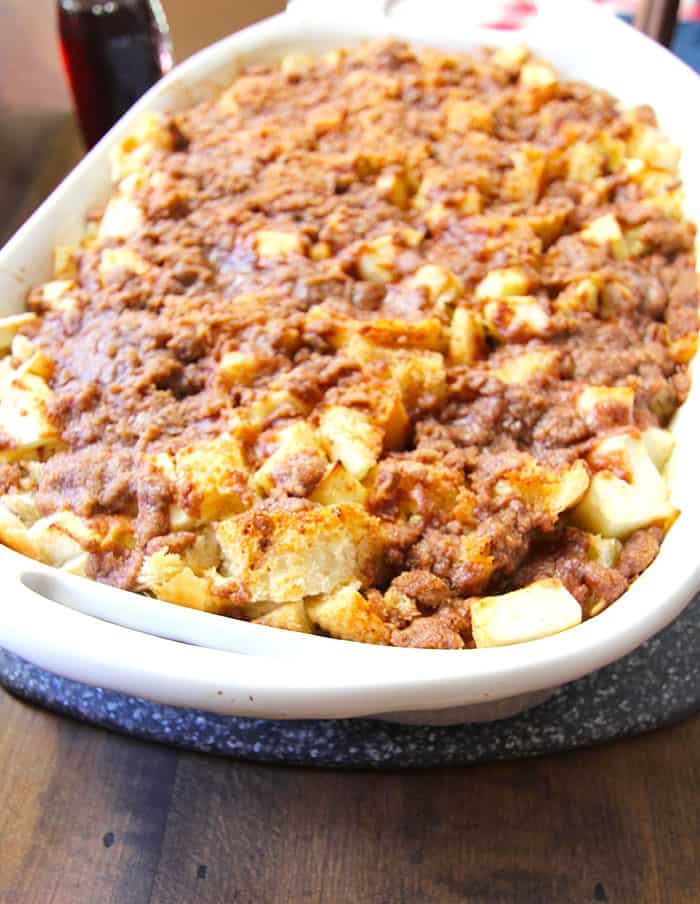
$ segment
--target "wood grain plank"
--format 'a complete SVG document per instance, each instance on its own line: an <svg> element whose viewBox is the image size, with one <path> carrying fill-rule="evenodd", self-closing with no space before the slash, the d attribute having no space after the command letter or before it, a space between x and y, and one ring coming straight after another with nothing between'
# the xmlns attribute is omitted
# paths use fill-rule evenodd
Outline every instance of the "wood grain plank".
<svg viewBox="0 0 700 904"><path fill-rule="evenodd" d="M515 904L530 902L643 902L647 904L697 904L700 873L697 861L698 774L693 751L700 741L699 717L671 730L605 747L551 758L462 769L380 773L321 772L246 765L185 755L180 758L166 834L153 890L152 904L175 904L183 900L207 904L297 902L348 904L359 902L412 902ZM659 770L674 777L660 780Z"/></svg>
<svg viewBox="0 0 700 904"><path fill-rule="evenodd" d="M176 751L127 739L49 714L19 702L0 690L0 901L9 904L145 904L149 899L175 777Z"/></svg>

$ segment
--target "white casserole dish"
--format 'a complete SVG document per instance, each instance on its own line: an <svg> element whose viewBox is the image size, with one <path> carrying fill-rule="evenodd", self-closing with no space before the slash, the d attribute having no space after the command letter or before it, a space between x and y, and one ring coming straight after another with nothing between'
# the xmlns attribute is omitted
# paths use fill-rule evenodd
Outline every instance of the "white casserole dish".
<svg viewBox="0 0 700 904"><path fill-rule="evenodd" d="M700 561L695 552L700 526L694 421L700 419L700 386L695 385L674 426L678 443L671 469L672 497L682 513L668 535L655 562L619 601L594 619L561 634L517 646L463 652L375 647L276 630L179 607L60 573L0 546L0 562L6 589L0 604L0 645L38 665L69 678L161 702L234 715L276 718L337 718L369 715L429 724L501 718L541 701L556 687L591 672L629 652L676 617L700 586ZM0 253L0 316L21 310L28 287L49 278L53 245L69 243L81 234L86 209L106 199L109 190L108 149L128 131L141 111L181 108L227 84L241 61L278 57L289 50L315 51L389 34L422 44L453 48L524 41L568 75L605 87L627 104L651 103L657 111L662 129L685 151L682 167L689 216L700 222L700 167L694 172L689 163L700 159L700 135L691 112L700 107L700 79L674 56L586 0L541 0L539 13L518 33L476 27L476 5L446 0L338 4L298 0L284 13L228 38L193 57L152 90L85 159Z"/></svg>

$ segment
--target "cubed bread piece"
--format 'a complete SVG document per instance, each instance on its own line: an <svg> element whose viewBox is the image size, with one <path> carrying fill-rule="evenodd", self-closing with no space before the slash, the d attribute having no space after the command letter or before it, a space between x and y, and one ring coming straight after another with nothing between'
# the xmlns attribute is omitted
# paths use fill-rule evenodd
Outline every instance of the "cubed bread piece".
<svg viewBox="0 0 700 904"><path fill-rule="evenodd" d="M567 179L587 183L591 183L602 173L606 160L605 152L597 143L590 141L580 141L574 143L569 149L567 155Z"/></svg>
<svg viewBox="0 0 700 904"><path fill-rule="evenodd" d="M659 473L642 440L632 434L627 433L608 437L598 443L593 453L597 461L605 461L607 456L616 470L623 466L630 480L623 479L611 470L603 469L594 474L586 494L573 512L574 522L585 530L608 537L625 538L636 530L654 524L663 525L677 513L669 501L669 492L665 481Z"/></svg>
<svg viewBox="0 0 700 904"><path fill-rule="evenodd" d="M447 129L461 134L474 130L491 133L494 124L492 111L486 103L476 100L463 100L458 99L450 101L447 105Z"/></svg>
<svg viewBox="0 0 700 904"><path fill-rule="evenodd" d="M579 459L569 467L554 469L540 464L532 457L522 467L506 473L495 485L494 492L498 498L518 497L537 511L545 511L550 517L555 518L564 511L573 507L581 500L589 486L589 477L585 463Z"/></svg>
<svg viewBox="0 0 700 904"><path fill-rule="evenodd" d="M358 583L352 583L318 599L306 602L306 609L311 621L333 637L344 640L377 644L388 644L390 632L389 628L373 610L368 602L360 592Z"/></svg>
<svg viewBox="0 0 700 904"><path fill-rule="evenodd" d="M9 440L0 451L0 459L11 460L28 456L39 447L56 445L60 440L59 431L50 413L50 409L55 395L42 377L21 368L16 371L10 371L0 379L0 430Z"/></svg>
<svg viewBox="0 0 700 904"><path fill-rule="evenodd" d="M5 506L4 501L6 497L0 503L0 542L21 554L34 558L38 558L38 550L28 528L18 515Z"/></svg>
<svg viewBox="0 0 700 904"><path fill-rule="evenodd" d="M368 281L390 283L397 277L396 263L402 248L391 235L382 236L367 243L360 249L357 259L357 268L360 278Z"/></svg>
<svg viewBox="0 0 700 904"><path fill-rule="evenodd" d="M364 412L344 406L330 406L321 413L319 428L331 460L340 461L352 475L361 480L376 463L380 456L383 446L383 433Z"/></svg>
<svg viewBox="0 0 700 904"><path fill-rule="evenodd" d="M530 281L525 273L517 268L505 268L491 271L476 287L475 294L477 299L499 299L514 296L523 296L530 287Z"/></svg>
<svg viewBox="0 0 700 904"><path fill-rule="evenodd" d="M406 410L410 413L440 406L444 400L447 392L445 362L443 356L437 352L423 351L396 353L391 362L391 372L400 389Z"/></svg>
<svg viewBox="0 0 700 904"><path fill-rule="evenodd" d="M430 301L441 311L453 304L462 295L464 290L461 280L449 270L437 265L427 264L420 267L416 272L412 280L412 285L425 289Z"/></svg>
<svg viewBox="0 0 700 904"><path fill-rule="evenodd" d="M508 385L524 384L537 378L545 378L553 375L556 371L556 365L560 354L554 349L544 347L522 353L504 361L491 370L492 375Z"/></svg>
<svg viewBox="0 0 700 904"><path fill-rule="evenodd" d="M531 641L561 632L577 625L582 621L582 610L580 605L557 578L546 578L520 589L501 595L474 599L471 604L471 618L473 635L477 648L501 646Z"/></svg>
<svg viewBox="0 0 700 904"><path fill-rule="evenodd" d="M530 50L524 43L518 43L500 48L493 53L491 60L497 66L504 69L509 72L517 72L530 57Z"/></svg>
<svg viewBox="0 0 700 904"><path fill-rule="evenodd" d="M268 494L280 483L280 476L290 471L300 456L305 456L310 465L320 465L320 472L323 473L327 460L321 435L307 421L297 421L280 430L277 439L277 447L253 476L253 482L263 492Z"/></svg>
<svg viewBox="0 0 700 904"><path fill-rule="evenodd" d="M299 511L274 510L270 512L253 511L222 521L215 530L222 549L224 574L242 586L252 601L291 602L331 591L342 584L350 581L371 582L376 576L383 550L378 521L356 505L321 506Z"/></svg>
<svg viewBox="0 0 700 904"><path fill-rule="evenodd" d="M22 313L0 318L0 353L5 353L9 351L12 345L13 340L20 330L27 326L33 325L38 322L38 318L36 314L29 312Z"/></svg>
<svg viewBox="0 0 700 904"><path fill-rule="evenodd" d="M488 301L484 306L482 316L487 330L492 336L500 341L525 341L534 337L542 337L547 334L550 324L550 319L548 314L535 296L511 296L511 297Z"/></svg>
<svg viewBox="0 0 700 904"><path fill-rule="evenodd" d="M365 506L367 499L367 490L363 485L339 460L330 466L309 497L313 502L323 505L336 505L348 503L361 506Z"/></svg>
<svg viewBox="0 0 700 904"><path fill-rule="evenodd" d="M103 284L114 273L120 271L133 275L142 275L148 272L150 266L147 261L130 248L124 247L117 248L105 248L100 255L99 274Z"/></svg>
<svg viewBox="0 0 700 904"><path fill-rule="evenodd" d="M174 500L170 510L171 530L189 530L195 526L219 520L244 510L252 504L255 494L248 488L247 464L242 446L237 436L225 434L214 439L190 445L171 455L163 453L155 457L154 464L173 484Z"/></svg>
<svg viewBox="0 0 700 904"><path fill-rule="evenodd" d="M222 380L229 386L248 385L253 382L260 368L260 362L252 355L243 353L239 351L232 351L223 355L218 366L218 373Z"/></svg>
<svg viewBox="0 0 700 904"><path fill-rule="evenodd" d="M585 278L569 284L562 290L554 301L553 306L556 311L571 314L576 314L584 311L595 313L598 307L598 302L600 287L598 278L594 276Z"/></svg>
<svg viewBox="0 0 700 904"><path fill-rule="evenodd" d="M142 209L134 200L117 194L107 203L98 231L98 240L103 241L113 239L126 239L140 229L144 222L144 215Z"/></svg>
<svg viewBox="0 0 700 904"><path fill-rule="evenodd" d="M36 521L30 529L29 533L37 552L37 557L48 565L61 566L85 552L93 551L100 544L101 536L88 522L69 511L59 511Z"/></svg>
<svg viewBox="0 0 700 904"><path fill-rule="evenodd" d="M167 121L163 115L152 112L141 113L137 121L134 131L121 140L110 153L112 177L114 181L118 182L130 175L142 171L158 150L170 150L173 146L173 134L168 127Z"/></svg>
<svg viewBox="0 0 700 904"><path fill-rule="evenodd" d="M576 397L576 409L590 425L595 426L600 419L604 419L614 412L616 422L623 424L632 422L634 403L634 391L632 387L618 386L611 387L605 386L586 386Z"/></svg>
<svg viewBox="0 0 700 904"><path fill-rule="evenodd" d="M77 284L73 279L57 279L44 284L30 299L29 305L41 311L69 312L77 308L77 302L73 292Z"/></svg>
<svg viewBox="0 0 700 904"><path fill-rule="evenodd" d="M548 64L538 61L528 61L522 67L520 74L520 85L527 89L548 89L553 87L557 84L558 80L556 72Z"/></svg>
<svg viewBox="0 0 700 904"><path fill-rule="evenodd" d="M166 549L160 549L155 553L145 557L138 578L139 589L148 591L161 600L181 606L217 614L230 614L233 607L223 590L221 594L212 593L217 580L215 572L207 574L196 574L185 562L181 556ZM218 578L219 584L224 585Z"/></svg>
<svg viewBox="0 0 700 904"><path fill-rule="evenodd" d="M471 364L483 354L484 348L484 333L481 321L475 312L464 308L457 308L454 312L450 328L449 355L451 363L467 365Z"/></svg>
<svg viewBox="0 0 700 904"><path fill-rule="evenodd" d="M254 619L254 623L296 632L310 634L314 634L314 627L303 602L293 602L277 607L270 612L258 618Z"/></svg>

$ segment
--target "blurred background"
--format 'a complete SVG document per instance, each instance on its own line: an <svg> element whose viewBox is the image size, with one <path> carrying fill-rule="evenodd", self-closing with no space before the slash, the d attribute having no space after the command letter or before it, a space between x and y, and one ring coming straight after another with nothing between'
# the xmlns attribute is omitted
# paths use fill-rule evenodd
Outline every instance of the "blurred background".
<svg viewBox="0 0 700 904"><path fill-rule="evenodd" d="M77 161L83 150L73 117L71 96L62 68L59 53L56 0L0 0L0 211L0 247ZM285 0L163 0L174 43L176 60L180 61L218 38L282 10Z"/></svg>

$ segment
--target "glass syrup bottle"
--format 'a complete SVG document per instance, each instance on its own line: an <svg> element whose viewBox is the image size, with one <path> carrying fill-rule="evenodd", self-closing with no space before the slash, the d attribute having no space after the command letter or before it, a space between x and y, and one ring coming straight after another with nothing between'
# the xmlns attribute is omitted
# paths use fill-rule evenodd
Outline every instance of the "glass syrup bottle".
<svg viewBox="0 0 700 904"><path fill-rule="evenodd" d="M79 121L87 147L92 147L131 106L160 78L172 68L173 57L168 25L160 0L58 0L58 20L63 62L72 89Z"/></svg>

